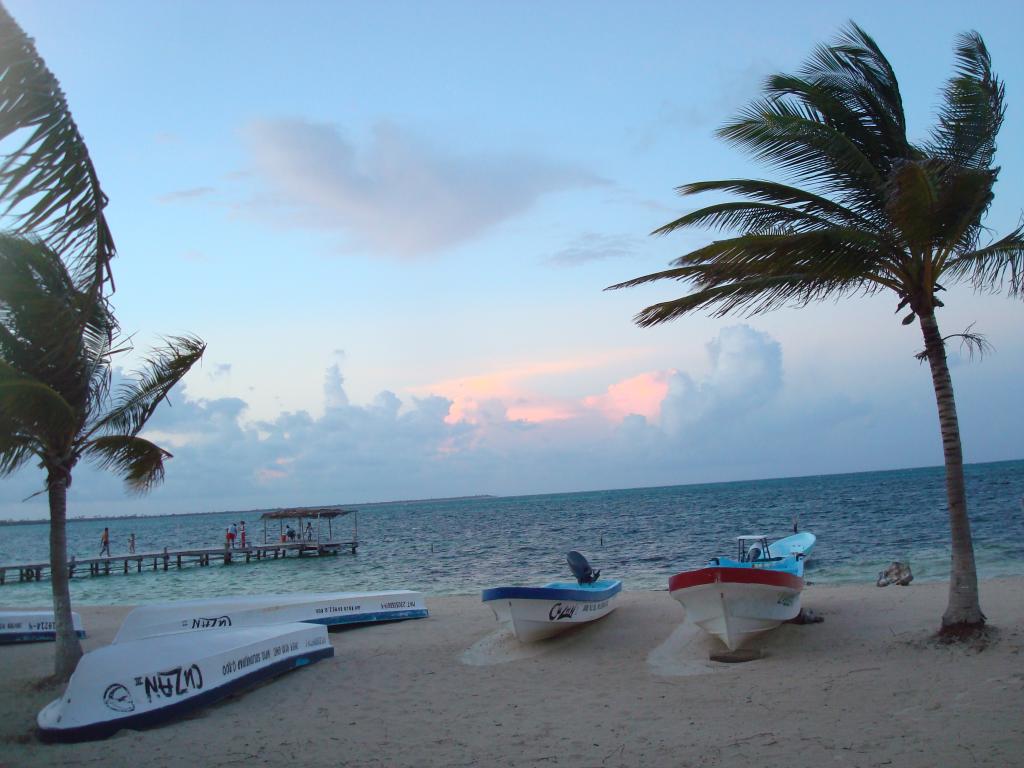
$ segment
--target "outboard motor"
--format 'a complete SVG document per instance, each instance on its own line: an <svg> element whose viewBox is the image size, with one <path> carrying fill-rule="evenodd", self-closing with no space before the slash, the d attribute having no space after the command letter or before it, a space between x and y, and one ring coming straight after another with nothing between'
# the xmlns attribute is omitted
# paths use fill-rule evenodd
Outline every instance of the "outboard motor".
<svg viewBox="0 0 1024 768"><path fill-rule="evenodd" d="M589 584L596 582L600 575L600 570L593 570L584 556L580 553L576 551L571 551L567 553L567 561L569 566L580 585Z"/></svg>
<svg viewBox="0 0 1024 768"><path fill-rule="evenodd" d="M762 553L761 547L754 543L748 550L746 554L746 562L754 562L761 559Z"/></svg>

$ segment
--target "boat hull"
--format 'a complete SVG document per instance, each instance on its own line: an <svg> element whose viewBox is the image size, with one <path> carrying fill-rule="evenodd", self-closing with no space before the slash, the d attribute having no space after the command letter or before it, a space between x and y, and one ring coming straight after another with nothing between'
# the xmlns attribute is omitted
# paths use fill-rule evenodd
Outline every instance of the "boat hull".
<svg viewBox="0 0 1024 768"><path fill-rule="evenodd" d="M798 615L801 608L801 594L804 584L803 578L789 573L760 568L708 567L675 575L669 581L670 595L684 606L687 617L710 634L721 640L730 651L740 648L759 635Z"/></svg>
<svg viewBox="0 0 1024 768"><path fill-rule="evenodd" d="M151 638L103 647L82 657L62 697L50 703L37 716L40 737L49 741L80 741L104 738L123 728L143 728L153 726L219 700L239 690L285 672L334 655L325 627L306 623L294 623L263 627L230 629L188 638L179 635Z"/></svg>
<svg viewBox="0 0 1024 768"><path fill-rule="evenodd" d="M541 587L501 587L482 591L482 600L491 608L499 622L511 626L516 637L522 642L531 642L552 637L573 627L592 622L609 614L616 606L616 599L621 591L621 581L599 581L589 585L583 585L554 583Z"/></svg>
<svg viewBox="0 0 1024 768"><path fill-rule="evenodd" d="M44 641L54 641L56 637L56 629L53 611L2 611L0 615L0 644L9 644ZM87 636L83 628L81 617L78 613L72 612L73 627L78 637L83 638Z"/></svg>
<svg viewBox="0 0 1024 768"><path fill-rule="evenodd" d="M140 606L132 611L125 619L115 638L115 643L160 635L235 627L258 626L299 621L329 626L384 622L427 617L428 611L422 593L404 590L367 593L303 593L276 595L242 596L235 598L216 598L171 602Z"/></svg>

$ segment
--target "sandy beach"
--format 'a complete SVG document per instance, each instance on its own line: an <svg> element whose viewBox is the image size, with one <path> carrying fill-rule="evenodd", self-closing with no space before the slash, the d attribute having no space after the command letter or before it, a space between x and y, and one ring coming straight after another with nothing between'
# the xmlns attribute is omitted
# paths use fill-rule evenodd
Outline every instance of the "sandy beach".
<svg viewBox="0 0 1024 768"><path fill-rule="evenodd" d="M52 644L0 647L0 765L251 765L470 766L727 766L731 765L844 766L1004 766L1024 764L1024 578L983 582L982 603L995 630L985 649L941 646L930 640L945 603L946 584L934 583L880 589L873 586L808 586L803 604L825 618L822 624L784 626L765 637L763 659L745 664L718 664L707 659L714 642L683 619L683 609L664 592L625 592L616 611L596 624L547 642L525 647L498 631L492 613L474 597L428 597L429 619L331 632L335 657L236 696L183 720L145 731L123 731L105 741L68 745L42 745L33 734L35 714L60 691L35 685L51 670ZM87 650L109 643L128 607L79 607L88 630Z"/></svg>

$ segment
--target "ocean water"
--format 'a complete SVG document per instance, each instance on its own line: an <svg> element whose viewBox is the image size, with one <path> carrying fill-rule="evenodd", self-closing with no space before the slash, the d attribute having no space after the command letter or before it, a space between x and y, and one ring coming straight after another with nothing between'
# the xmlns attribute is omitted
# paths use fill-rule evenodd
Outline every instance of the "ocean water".
<svg viewBox="0 0 1024 768"><path fill-rule="evenodd" d="M945 579L949 569L949 538L942 467L757 481L544 495L368 505L358 513L358 554L196 567L73 579L72 599L79 604L130 604L179 598L273 592L414 589L430 594L475 594L485 587L507 584L537 584L569 576L564 553L577 548L607 577L622 578L627 589L665 589L670 574L701 565L712 556L733 553L735 535L750 533L784 537L798 515L801 529L816 533L819 542L805 572L808 580L821 583L873 583L878 572L894 559L908 560L918 580ZM965 470L979 575L983 578L1024 574L1024 461L969 465ZM227 513L68 522L69 552L80 558L97 556L102 527L110 526L112 553L127 552L129 533L136 533L136 551L221 546L226 525L245 518L250 541L262 542L263 528L256 513ZM0 563L47 561L48 525L40 524L0 526ZM48 605L50 582L6 584L0 588L0 605ZM350 517L336 522L347 533Z"/></svg>

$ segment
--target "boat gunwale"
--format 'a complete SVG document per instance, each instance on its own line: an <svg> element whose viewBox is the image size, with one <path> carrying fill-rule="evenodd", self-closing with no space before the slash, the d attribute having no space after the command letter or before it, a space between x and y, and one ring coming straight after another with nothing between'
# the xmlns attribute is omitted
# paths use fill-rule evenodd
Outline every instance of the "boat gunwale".
<svg viewBox="0 0 1024 768"><path fill-rule="evenodd" d="M621 580L615 580L610 582L608 586L600 590L596 590L581 586L577 588L566 588L507 586L486 589L482 591L482 602L490 602L496 600L512 599L545 600L587 602L598 602L612 598L621 591L622 585Z"/></svg>
<svg viewBox="0 0 1024 768"><path fill-rule="evenodd" d="M717 583L747 584L786 588L801 591L804 586L804 579L788 573L765 568L744 568L721 566L712 566L679 573L669 578L669 592Z"/></svg>

